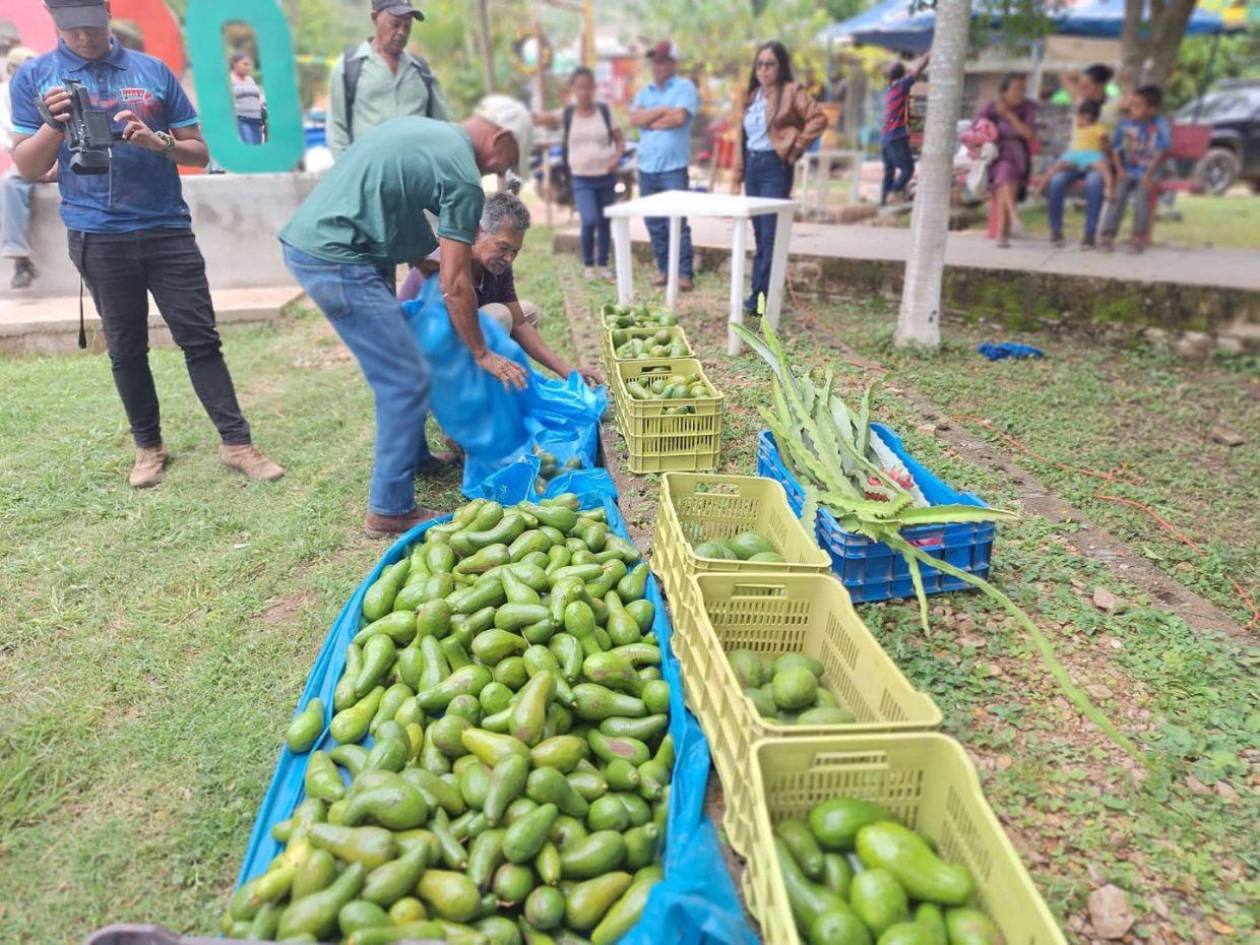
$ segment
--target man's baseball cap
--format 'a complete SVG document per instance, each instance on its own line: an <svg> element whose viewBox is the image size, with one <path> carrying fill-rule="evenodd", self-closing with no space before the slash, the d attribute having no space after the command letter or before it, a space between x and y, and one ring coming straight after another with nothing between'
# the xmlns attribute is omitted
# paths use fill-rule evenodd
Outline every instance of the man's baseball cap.
<svg viewBox="0 0 1260 945"><path fill-rule="evenodd" d="M45 5L52 16L58 29L65 30L84 28L106 29L109 25L109 16L104 0L45 0Z"/></svg>
<svg viewBox="0 0 1260 945"><path fill-rule="evenodd" d="M418 20L425 20L422 12L414 8L411 0L372 0L372 13L383 12L398 16L412 16Z"/></svg>
<svg viewBox="0 0 1260 945"><path fill-rule="evenodd" d="M505 95L493 94L485 97L479 102L474 112L475 116L511 133L517 143L519 152L519 173L523 176L527 176L529 172L533 129L533 122L529 109L520 101Z"/></svg>
<svg viewBox="0 0 1260 945"><path fill-rule="evenodd" d="M647 49L646 58L651 59L664 59L678 61L680 57L676 44L671 41L662 41Z"/></svg>

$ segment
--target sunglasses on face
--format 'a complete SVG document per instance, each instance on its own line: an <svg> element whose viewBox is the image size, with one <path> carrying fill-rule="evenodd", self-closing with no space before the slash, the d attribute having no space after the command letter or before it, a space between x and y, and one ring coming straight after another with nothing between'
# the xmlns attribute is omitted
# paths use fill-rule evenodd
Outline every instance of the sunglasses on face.
<svg viewBox="0 0 1260 945"><path fill-rule="evenodd" d="M777 60L758 60L755 64L757 69L764 69L777 68L778 64Z"/></svg>

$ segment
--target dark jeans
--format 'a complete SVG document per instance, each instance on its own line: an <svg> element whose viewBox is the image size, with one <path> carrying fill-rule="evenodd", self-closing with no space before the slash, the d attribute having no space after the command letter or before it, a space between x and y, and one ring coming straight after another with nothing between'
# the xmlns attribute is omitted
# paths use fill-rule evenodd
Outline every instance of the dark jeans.
<svg viewBox="0 0 1260 945"><path fill-rule="evenodd" d="M243 118L238 116L238 134L243 142L250 145L260 145L264 143L263 130L265 125L261 119Z"/></svg>
<svg viewBox="0 0 1260 945"><path fill-rule="evenodd" d="M614 202L616 178L614 174L593 176L575 175L571 178L574 201L581 220L581 246L584 265L590 267L597 264L601 267L608 266L610 246L610 222L602 211Z"/></svg>
<svg viewBox="0 0 1260 945"><path fill-rule="evenodd" d="M1047 196L1049 225L1052 235L1062 235L1064 207L1069 188L1077 181L1084 178L1085 185L1086 216L1083 237L1092 241L1095 237L1104 200L1105 182L1102 174L1096 170L1064 170L1056 173L1048 183Z"/></svg>
<svg viewBox="0 0 1260 945"><path fill-rule="evenodd" d="M908 135L882 142L881 155L884 165L884 175L881 193L881 205L885 202L888 194L895 192L904 192L914 174L915 164Z"/></svg>
<svg viewBox="0 0 1260 945"><path fill-rule="evenodd" d="M102 323L114 379L138 447L156 447L162 443L159 403L148 359L148 292L152 294L176 344L182 349L193 388L226 445L250 444L250 428L242 414L222 351L202 255L191 230L149 230L122 234L69 232L70 256L90 290Z"/></svg>
<svg viewBox="0 0 1260 945"><path fill-rule="evenodd" d="M689 190L688 169L683 167L660 172L639 172L640 195L645 197L660 192L672 190ZM646 218L646 223L649 233L658 271L667 274L669 243L669 222L667 218ZM684 217L681 222L679 275L690 280L694 274L691 233L688 221Z"/></svg>
<svg viewBox="0 0 1260 945"><path fill-rule="evenodd" d="M772 151L749 151L746 156L744 190L749 197L786 198L790 196L795 168L782 160L777 153ZM777 220L776 213L752 217L756 249L753 266L751 291L747 307L755 308L758 294L768 294Z"/></svg>

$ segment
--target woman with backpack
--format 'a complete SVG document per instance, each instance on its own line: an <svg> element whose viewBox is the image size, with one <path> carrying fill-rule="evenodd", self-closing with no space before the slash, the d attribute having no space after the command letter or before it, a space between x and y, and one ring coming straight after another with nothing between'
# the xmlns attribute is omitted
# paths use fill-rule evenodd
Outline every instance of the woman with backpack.
<svg viewBox="0 0 1260 945"><path fill-rule="evenodd" d="M586 279L595 280L597 265L600 277L610 281L613 277L608 267L610 248L610 222L602 213L615 199L616 170L625 150L624 134L613 122L608 105L595 100L595 78L591 69L580 67L574 71L569 84L572 101L559 115L537 116L540 122L562 126L564 163L569 170L574 201L581 220L581 245Z"/></svg>
<svg viewBox="0 0 1260 945"><path fill-rule="evenodd" d="M738 194L741 184L746 195L752 197L786 198L790 195L796 162L826 129L827 119L818 103L803 86L794 81L789 55L782 43L770 40L757 48L746 92L735 113L739 120L733 189ZM768 293L777 219L773 214L753 217L756 248L752 277L752 292L743 305L746 313L757 314L760 299Z"/></svg>

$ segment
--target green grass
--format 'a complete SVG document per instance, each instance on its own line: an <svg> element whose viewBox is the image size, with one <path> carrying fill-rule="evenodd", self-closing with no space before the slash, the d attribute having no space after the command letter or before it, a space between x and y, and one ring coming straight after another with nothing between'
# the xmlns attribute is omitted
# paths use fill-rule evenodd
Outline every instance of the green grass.
<svg viewBox="0 0 1260 945"><path fill-rule="evenodd" d="M346 598L387 546L361 537L374 431L371 396L354 361L320 361L338 346L323 317L308 311L281 329L239 329L226 336L226 352L258 443L288 468L279 484L252 484L220 468L215 434L192 392L178 351L155 351L151 361L162 400L164 432L175 459L162 487L135 493L125 483L133 453L104 356L0 360L0 479L0 584L4 605L0 610L0 942L72 942L110 921L157 921L182 932L214 933L274 766L282 732L329 626ZM522 286L553 315L561 311L540 235L519 269ZM437 482L420 482L419 502L446 510L458 504L458 476L453 472ZM573 354L564 317L550 317L541 326L562 354Z"/></svg>
<svg viewBox="0 0 1260 945"><path fill-rule="evenodd" d="M999 608L977 593L932 597L932 634L920 630L916 607L902 601L858 607L862 617L915 685L930 693L944 711L946 731L962 740L976 760L987 795L1052 909L1071 931L1089 917L1084 901L1091 887L1110 880L1130 892L1140 939L1173 942L1220 940L1226 926L1244 938L1257 930L1260 853L1252 831L1237 829L1260 814L1252 783L1260 746L1260 650L1219 634L1197 633L1106 566L1067 547L1079 526L1031 518L999 529L993 580L1038 622L1079 684L1093 686L1102 709L1154 758L1149 776L1133 771L1123 753L1068 707L1024 636ZM1159 357L1034 335L1026 339L1052 351L1048 361L991 365L973 353L979 331L948 323L949 344L938 359L896 355L885 342L893 312L884 304L843 302L810 306L808 323L797 312L786 315L782 329L795 364L817 371L832 365L853 397L871 379L822 343L814 319L824 321L871 359L894 369L875 414L900 432L913 453L948 481L1001 506L1014 506L1019 491L1004 474L963 461L938 439L915 430L922 420L894 390L912 386L947 409L985 414L1058 458L1105 468L1129 464L1146 477L1139 493L1190 529L1214 550L1204 561L1180 553L1139 515L1084 501L1093 481L1029 466L1124 536L1191 565L1171 572L1227 607L1237 604L1223 577L1234 573L1256 579L1254 488L1259 436L1244 377L1226 367L1188 368ZM705 274L679 316L725 401L723 471L749 474L755 467L755 433L763 426L756 409L767 404L770 372L756 357L724 355L726 278ZM1215 455L1210 475L1194 476L1193 445L1177 442L1191 432L1201 451L1206 412L1251 434L1246 452ZM1121 615L1101 615L1088 599L1100 585L1132 602ZM655 515L650 497L636 515L647 521ZM582 290L591 303L610 293Z"/></svg>

